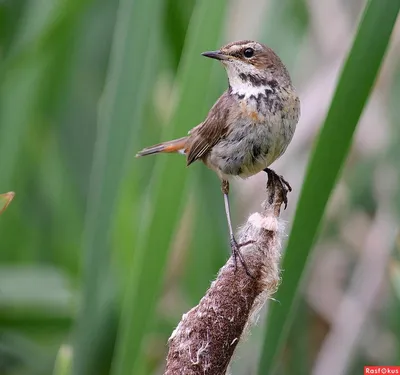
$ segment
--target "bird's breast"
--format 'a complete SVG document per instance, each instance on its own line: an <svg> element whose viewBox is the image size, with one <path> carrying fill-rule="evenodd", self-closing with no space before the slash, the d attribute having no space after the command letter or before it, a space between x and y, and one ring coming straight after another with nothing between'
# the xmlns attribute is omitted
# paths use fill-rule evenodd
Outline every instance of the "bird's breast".
<svg viewBox="0 0 400 375"><path fill-rule="evenodd" d="M225 137L213 147L207 158L207 164L223 177L229 175L248 177L261 171L267 167L283 154L292 138L298 119L297 99L291 101L271 93L268 97L252 95L239 98L237 108L231 111L229 131Z"/></svg>

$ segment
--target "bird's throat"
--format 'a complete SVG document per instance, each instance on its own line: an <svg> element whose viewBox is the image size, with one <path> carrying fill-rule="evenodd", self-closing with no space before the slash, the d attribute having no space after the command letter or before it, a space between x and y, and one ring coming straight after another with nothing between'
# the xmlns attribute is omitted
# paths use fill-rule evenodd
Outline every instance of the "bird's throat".
<svg viewBox="0 0 400 375"><path fill-rule="evenodd" d="M241 84L231 85L230 92L230 93L235 96L239 99L242 100L246 100L251 98L252 97L256 97L266 96L268 91L272 93L272 91L271 87L267 85L263 86L255 86L251 84L247 83L239 83Z"/></svg>
<svg viewBox="0 0 400 375"><path fill-rule="evenodd" d="M288 90L278 83L276 79L270 78L255 77L250 75L239 74L238 76L228 82L230 83L229 93L239 102L242 112L250 116L251 121L260 122L265 122L267 118L272 115L273 116L284 107L286 100L285 94Z"/></svg>
<svg viewBox="0 0 400 375"><path fill-rule="evenodd" d="M278 84L276 80L272 79L268 80L268 78L250 74L240 73L229 78L230 89L230 93L240 99L250 99L251 97L260 98L264 96L269 96L269 94L273 94Z"/></svg>

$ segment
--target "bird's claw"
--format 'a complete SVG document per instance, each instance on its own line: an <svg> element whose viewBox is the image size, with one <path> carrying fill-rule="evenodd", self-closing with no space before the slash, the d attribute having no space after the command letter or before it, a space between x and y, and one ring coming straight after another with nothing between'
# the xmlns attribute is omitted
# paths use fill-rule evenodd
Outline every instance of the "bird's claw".
<svg viewBox="0 0 400 375"><path fill-rule="evenodd" d="M286 209L288 201L287 194L292 191L292 189L288 182L281 176L277 175L277 180L280 186L281 192L283 197L284 209Z"/></svg>
<svg viewBox="0 0 400 375"><path fill-rule="evenodd" d="M276 174L276 172L271 169L267 168L265 171L267 172L268 176L268 181L267 186L273 186L275 189L278 185L281 192L284 205L284 210L285 208L286 210L288 201L287 194L292 191L292 189L290 185L283 177L283 176ZM274 191L273 189L269 198L269 203L272 204L274 199Z"/></svg>
<svg viewBox="0 0 400 375"><path fill-rule="evenodd" d="M234 262L235 272L237 271L237 260L238 258L243 267L247 275L252 278L255 279L255 278L251 273L249 270L242 253L241 254L240 248L247 245L252 244L256 241L253 240L247 241L243 243L239 244L237 243L236 239L232 236L230 240L231 249L232 253L232 257Z"/></svg>

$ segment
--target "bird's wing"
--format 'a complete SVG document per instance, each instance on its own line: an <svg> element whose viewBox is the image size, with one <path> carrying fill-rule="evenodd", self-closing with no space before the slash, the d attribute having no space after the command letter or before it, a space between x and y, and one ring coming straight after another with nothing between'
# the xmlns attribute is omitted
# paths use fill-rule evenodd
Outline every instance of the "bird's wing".
<svg viewBox="0 0 400 375"><path fill-rule="evenodd" d="M211 149L217 143L226 136L229 131L228 121L230 110L234 104L233 99L228 92L225 92L214 105L209 112L205 121L194 128L189 132L189 138L186 152L187 154L187 165L189 165L195 161L205 156Z"/></svg>

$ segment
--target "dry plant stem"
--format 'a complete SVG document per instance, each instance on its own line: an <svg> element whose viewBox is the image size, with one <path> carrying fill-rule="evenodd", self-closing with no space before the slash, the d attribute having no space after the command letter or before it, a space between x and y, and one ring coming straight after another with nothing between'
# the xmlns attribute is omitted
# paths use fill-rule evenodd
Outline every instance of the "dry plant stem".
<svg viewBox="0 0 400 375"><path fill-rule="evenodd" d="M366 327L370 313L381 292L389 257L394 244L396 231L395 220L390 212L379 207L375 220L371 227L364 246L364 250L354 272L348 291L339 305L332 322L332 327L321 348L312 373L314 375L339 375L348 373L348 369L351 364L353 352L357 349L357 345L363 332L370 327Z"/></svg>
<svg viewBox="0 0 400 375"><path fill-rule="evenodd" d="M216 279L198 305L185 314L170 338L165 375L220 375L225 374L234 351L246 326L251 322L252 318L266 300L276 291L279 280L280 245L283 227L279 220L280 209L284 198L280 190L269 184L267 188L267 199L263 206L263 213L253 213L239 232L238 241L242 243L249 241L255 242L240 249L244 257L248 268L254 278L247 276L243 267L239 265L235 273L232 258L222 267Z"/></svg>
<svg viewBox="0 0 400 375"><path fill-rule="evenodd" d="M0 194L0 214L2 214L6 209L11 202L15 195L15 193L13 192L7 192L9 193Z"/></svg>

